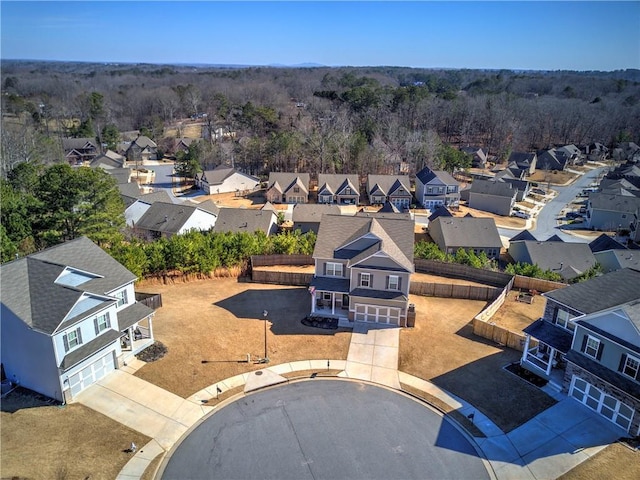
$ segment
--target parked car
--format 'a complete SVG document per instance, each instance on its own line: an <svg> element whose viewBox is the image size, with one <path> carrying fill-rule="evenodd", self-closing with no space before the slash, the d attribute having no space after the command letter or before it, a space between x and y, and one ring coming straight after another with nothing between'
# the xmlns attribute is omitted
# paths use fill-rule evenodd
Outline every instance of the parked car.
<svg viewBox="0 0 640 480"><path fill-rule="evenodd" d="M546 192L543 190L538 188L534 188L530 190L532 191L531 192L535 194L542 195L546 195Z"/></svg>
<svg viewBox="0 0 640 480"><path fill-rule="evenodd" d="M572 212L567 212L565 216L566 216L567 219L575 219L582 218L582 216L579 212L571 211Z"/></svg>
<svg viewBox="0 0 640 480"><path fill-rule="evenodd" d="M523 211L514 211L511 215L515 217L517 217L525 219L528 219L532 216L528 213Z"/></svg>

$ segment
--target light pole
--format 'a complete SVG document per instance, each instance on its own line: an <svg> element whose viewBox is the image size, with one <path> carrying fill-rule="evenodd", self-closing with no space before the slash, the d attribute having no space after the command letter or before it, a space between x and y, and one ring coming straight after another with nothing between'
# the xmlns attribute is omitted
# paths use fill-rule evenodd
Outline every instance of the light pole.
<svg viewBox="0 0 640 480"><path fill-rule="evenodd" d="M263 363L269 363L269 360L267 352L267 322L268 312L267 310L263 310L264 324L264 352Z"/></svg>

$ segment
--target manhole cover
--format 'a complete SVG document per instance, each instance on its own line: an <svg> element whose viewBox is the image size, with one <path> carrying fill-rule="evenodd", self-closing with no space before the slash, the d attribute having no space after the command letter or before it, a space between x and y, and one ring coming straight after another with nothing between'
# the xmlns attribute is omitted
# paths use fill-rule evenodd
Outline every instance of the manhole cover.
<svg viewBox="0 0 640 480"><path fill-rule="evenodd" d="M263 374L263 372L261 371L257 371L256 370L255 375L259 376Z"/></svg>

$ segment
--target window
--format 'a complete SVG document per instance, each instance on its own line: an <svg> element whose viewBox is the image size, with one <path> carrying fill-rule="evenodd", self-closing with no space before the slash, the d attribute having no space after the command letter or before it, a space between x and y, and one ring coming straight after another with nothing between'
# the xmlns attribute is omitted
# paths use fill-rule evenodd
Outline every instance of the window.
<svg viewBox="0 0 640 480"><path fill-rule="evenodd" d="M570 321L571 316L569 312L564 310L558 310L556 316L556 324L564 329L572 331L575 329L575 324Z"/></svg>
<svg viewBox="0 0 640 480"><path fill-rule="evenodd" d="M399 290L400 288L400 281L399 276L394 275L390 275L388 278L388 289L391 290Z"/></svg>
<svg viewBox="0 0 640 480"><path fill-rule="evenodd" d="M640 359L628 355L624 355L623 358L622 373L634 379L639 378L638 375L640 371Z"/></svg>
<svg viewBox="0 0 640 480"><path fill-rule="evenodd" d="M94 321L94 323L96 334L98 334L104 330L110 328L110 322L108 313L98 316Z"/></svg>
<svg viewBox="0 0 640 480"><path fill-rule="evenodd" d="M65 351L68 351L82 344L82 338L79 326L77 329L71 331L64 335L63 340Z"/></svg>
<svg viewBox="0 0 640 480"><path fill-rule="evenodd" d="M364 273L360 274L360 287L364 287L369 288L371 285L371 275L368 273Z"/></svg>
<svg viewBox="0 0 640 480"><path fill-rule="evenodd" d="M295 193L299 193L300 192L300 188L297 186L293 188L293 192Z"/></svg>
<svg viewBox="0 0 640 480"><path fill-rule="evenodd" d="M123 290L116 293L115 296L118 300L117 305L117 307L127 304L128 299L127 298L127 294L126 290Z"/></svg>
<svg viewBox="0 0 640 480"><path fill-rule="evenodd" d="M346 189L345 187L345 195L351 195L352 193L351 188L347 187Z"/></svg>
<svg viewBox="0 0 640 480"><path fill-rule="evenodd" d="M599 340L589 335L586 338L585 345L583 351L585 354L595 359L598 359L601 343Z"/></svg>
<svg viewBox="0 0 640 480"><path fill-rule="evenodd" d="M434 193L433 192L433 188L432 187L428 187L427 189L427 193L430 194Z"/></svg>
<svg viewBox="0 0 640 480"><path fill-rule="evenodd" d="M326 275L329 276L333 276L342 277L343 275L342 271L343 265L344 264L340 263L327 262L326 267Z"/></svg>

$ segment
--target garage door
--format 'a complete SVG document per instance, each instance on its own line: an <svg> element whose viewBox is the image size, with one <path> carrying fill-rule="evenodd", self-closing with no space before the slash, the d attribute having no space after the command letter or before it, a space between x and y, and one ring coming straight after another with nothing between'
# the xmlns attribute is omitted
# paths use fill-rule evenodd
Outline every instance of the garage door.
<svg viewBox="0 0 640 480"><path fill-rule="evenodd" d="M602 391L586 381L576 376L573 376L571 386L569 393L571 396L627 431L629 431L634 414L634 409Z"/></svg>
<svg viewBox="0 0 640 480"><path fill-rule="evenodd" d="M81 391L102 378L115 369L113 353L111 352L105 355L69 378L70 385L72 396L76 395Z"/></svg>
<svg viewBox="0 0 640 480"><path fill-rule="evenodd" d="M400 313L400 309L392 307L357 304L356 305L355 321L360 321L378 323L383 323L397 325L399 324Z"/></svg>

